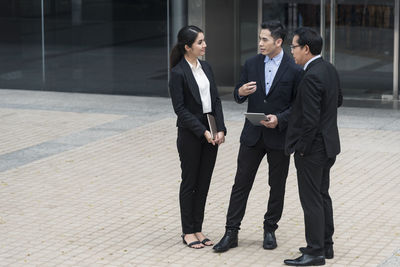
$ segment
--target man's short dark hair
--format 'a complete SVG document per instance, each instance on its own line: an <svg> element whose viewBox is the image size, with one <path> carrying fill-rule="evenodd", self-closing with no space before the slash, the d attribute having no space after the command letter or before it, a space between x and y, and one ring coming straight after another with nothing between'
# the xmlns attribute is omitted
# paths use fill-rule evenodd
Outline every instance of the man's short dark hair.
<svg viewBox="0 0 400 267"><path fill-rule="evenodd" d="M294 31L294 35L298 35L298 45L302 46L303 47L307 44L309 48L312 55L318 55L320 54L322 50L323 42L322 38L319 33L315 30L311 28L305 27L300 27Z"/></svg>
<svg viewBox="0 0 400 267"><path fill-rule="evenodd" d="M280 38L281 38L284 42L287 34L287 32L285 28L281 23L280 21L266 21L261 24L261 28L263 29L267 29L271 32L271 36L276 40Z"/></svg>

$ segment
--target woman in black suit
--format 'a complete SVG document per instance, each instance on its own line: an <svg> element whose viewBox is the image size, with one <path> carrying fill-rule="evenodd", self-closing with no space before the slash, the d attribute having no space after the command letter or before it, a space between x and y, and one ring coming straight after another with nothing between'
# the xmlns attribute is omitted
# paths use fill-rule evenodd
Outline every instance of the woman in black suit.
<svg viewBox="0 0 400 267"><path fill-rule="evenodd" d="M182 177L179 194L183 242L192 248L200 248L213 245L212 241L202 234L202 226L204 215L204 209L217 154L218 146L225 141L226 128L225 128L221 103L217 90L212 70L208 63L197 58L205 54L206 45L203 31L195 26L186 26L178 32L178 42L172 50L170 56L171 72L169 84L171 98L174 110L177 115L177 147L181 163ZM215 136L211 135L207 119L207 113L215 117L217 132Z"/></svg>

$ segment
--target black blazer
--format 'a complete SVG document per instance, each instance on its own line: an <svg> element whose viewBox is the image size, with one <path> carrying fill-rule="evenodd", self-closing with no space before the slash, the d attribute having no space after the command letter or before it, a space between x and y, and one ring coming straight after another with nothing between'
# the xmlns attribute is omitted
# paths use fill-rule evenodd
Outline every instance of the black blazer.
<svg viewBox="0 0 400 267"><path fill-rule="evenodd" d="M206 129L209 129L206 116L203 111L199 88L188 63L183 57L177 65L171 69L171 72L169 84L170 94L174 110L177 115L177 126L191 130L199 138L203 136ZM226 128L224 122L222 107L215 81L213 72L210 65L205 61L199 60L203 70L209 81L210 85L210 91L212 106L212 113L215 118L218 132L224 131L226 135Z"/></svg>
<svg viewBox="0 0 400 267"><path fill-rule="evenodd" d="M342 105L342 96L338 74L334 66L320 57L310 63L307 67L305 74L299 85L296 100L293 106L290 118L286 140L286 153L290 154L296 151L308 155L312 150L313 141L318 137L322 137L328 158L331 158L340 153L340 143L337 122L337 107Z"/></svg>
<svg viewBox="0 0 400 267"><path fill-rule="evenodd" d="M248 146L254 146L262 134L264 142L267 146L273 149L284 149L285 135L292 102L294 101L296 93L296 88L301 78L303 71L299 66L294 63L293 59L284 53L281 63L275 76L268 95L265 94L265 69L264 64L265 55L259 54L247 60L241 74L240 80L234 91L234 98L237 103L244 103L248 98L248 105L247 112L270 114L276 115L278 119L278 126L273 129L267 128L263 126L254 126L251 122L246 119L242 133L240 138L240 142ZM257 89L253 94L243 97L239 97L238 92L239 88L244 84L251 81L256 81L257 85Z"/></svg>

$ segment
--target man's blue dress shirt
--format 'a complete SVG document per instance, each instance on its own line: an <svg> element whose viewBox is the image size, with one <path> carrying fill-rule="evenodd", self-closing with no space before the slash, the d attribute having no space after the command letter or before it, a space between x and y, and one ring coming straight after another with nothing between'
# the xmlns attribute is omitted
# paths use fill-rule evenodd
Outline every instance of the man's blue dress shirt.
<svg viewBox="0 0 400 267"><path fill-rule="evenodd" d="M279 54L272 58L270 58L266 56L264 61L265 73L265 82L266 94L267 96L269 92L275 76L282 60L283 56L283 49Z"/></svg>

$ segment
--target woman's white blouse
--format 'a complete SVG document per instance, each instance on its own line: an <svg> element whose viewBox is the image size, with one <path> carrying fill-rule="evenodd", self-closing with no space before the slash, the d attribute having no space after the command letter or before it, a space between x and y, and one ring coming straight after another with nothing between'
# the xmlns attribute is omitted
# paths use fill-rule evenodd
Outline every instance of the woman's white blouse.
<svg viewBox="0 0 400 267"><path fill-rule="evenodd" d="M195 79L199 88L203 111L203 113L208 113L212 112L211 101L210 88L210 84L208 79L203 70L201 65L199 61L197 59L197 64L198 65L194 66L189 62L187 61L191 69Z"/></svg>

